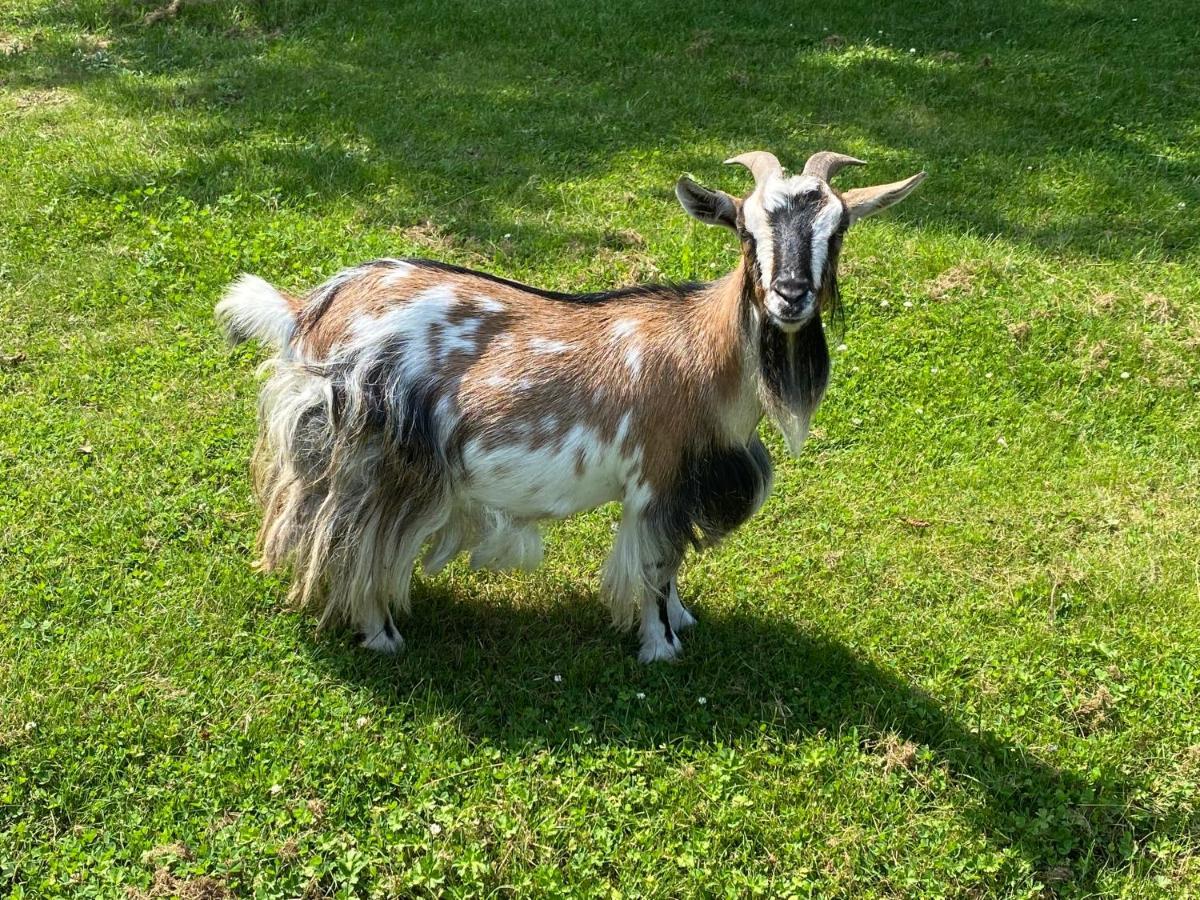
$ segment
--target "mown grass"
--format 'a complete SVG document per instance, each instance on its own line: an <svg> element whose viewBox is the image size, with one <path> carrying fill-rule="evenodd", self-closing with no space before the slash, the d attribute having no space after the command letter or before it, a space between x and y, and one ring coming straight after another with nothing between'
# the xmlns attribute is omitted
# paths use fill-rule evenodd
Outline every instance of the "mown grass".
<svg viewBox="0 0 1200 900"><path fill-rule="evenodd" d="M185 2L171 16L130 0L9 0L0 13L0 890L10 896L408 895L1181 896L1200 892L1200 536L1200 314L1196 301L1200 195L1200 24L1184 1L1134 8L1110 0L794 5L481 3ZM802 459L786 460L772 431L779 486L761 515L723 547L686 567L684 592L702 620L679 666L639 668L633 639L612 634L594 589L616 511L604 509L552 530L546 567L532 576L450 574L420 584L403 657L378 659L284 607L285 583L249 571L256 517L248 486L257 350L228 351L210 319L223 284L243 269L296 289L373 255L427 255L562 289L717 275L734 262L732 241L685 220L669 190L680 172L735 191L747 180L719 160L761 146L795 165L816 148L842 149L873 162L844 185L931 172L919 195L848 237L844 260L847 320L832 385Z"/></svg>

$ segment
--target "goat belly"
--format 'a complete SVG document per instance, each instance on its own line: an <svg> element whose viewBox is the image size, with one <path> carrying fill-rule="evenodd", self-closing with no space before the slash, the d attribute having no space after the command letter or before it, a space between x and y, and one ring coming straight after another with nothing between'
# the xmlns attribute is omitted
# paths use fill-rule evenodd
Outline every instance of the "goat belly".
<svg viewBox="0 0 1200 900"><path fill-rule="evenodd" d="M500 510L515 518L526 519L562 518L624 497L627 484L635 483L638 475L636 460L627 459L620 451L618 442L602 442L592 429L580 425L572 428L556 440L533 440L491 445L482 440L469 441L464 445L462 461L467 477L462 493L471 503Z"/></svg>

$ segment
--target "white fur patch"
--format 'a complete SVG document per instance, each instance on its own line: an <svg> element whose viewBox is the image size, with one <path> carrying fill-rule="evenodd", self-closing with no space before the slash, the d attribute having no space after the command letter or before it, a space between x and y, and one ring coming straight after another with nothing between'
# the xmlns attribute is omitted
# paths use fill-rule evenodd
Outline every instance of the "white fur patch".
<svg viewBox="0 0 1200 900"><path fill-rule="evenodd" d="M614 338L619 340L637 333L639 323L636 319L626 318L615 321L610 327L610 331Z"/></svg>
<svg viewBox="0 0 1200 900"><path fill-rule="evenodd" d="M763 285L771 285L773 278L774 256L774 235L760 193L756 190L743 204L743 214L746 228L755 239L757 260Z"/></svg>
<svg viewBox="0 0 1200 900"><path fill-rule="evenodd" d="M670 587L667 606L668 618L672 628L677 633L692 627L696 624L697 620L688 609L684 607L679 596L677 578L673 578L670 583Z"/></svg>
<svg viewBox="0 0 1200 900"><path fill-rule="evenodd" d="M285 297L264 279L244 273L228 289L215 310L216 317L223 327L230 341L237 343L252 338L260 340L275 347L286 348L289 344L296 324L295 313Z"/></svg>
<svg viewBox="0 0 1200 900"><path fill-rule="evenodd" d="M506 308L504 304L494 298L486 297L480 297L475 300L480 309L490 313L499 313L504 312Z"/></svg>
<svg viewBox="0 0 1200 900"><path fill-rule="evenodd" d="M440 349L439 361L444 361L447 356L454 352L474 353L478 348L477 331L482 321L477 318L469 318L456 325L448 325L443 333L443 342Z"/></svg>
<svg viewBox="0 0 1200 900"><path fill-rule="evenodd" d="M518 524L505 514L495 510L489 510L485 517L485 526L482 538L472 552L470 560L471 568L498 571L515 569L529 571L537 568L543 560L544 550L541 534L535 523Z"/></svg>
<svg viewBox="0 0 1200 900"><path fill-rule="evenodd" d="M353 382L365 383L372 379L384 355L389 354L384 367L394 385L412 385L430 377L438 368L448 353L457 350L473 352L479 347L474 334L481 320L469 319L458 325L450 324L448 314L458 301L453 289L446 285L437 285L419 293L402 305L376 317L360 316L352 322L350 343L338 350L338 355L354 361ZM452 397L443 395L436 406L438 433L445 439L458 421L458 412ZM441 340L434 340L431 333L441 328ZM396 351L397 339L403 339L401 352Z"/></svg>
<svg viewBox="0 0 1200 900"><path fill-rule="evenodd" d="M538 436L554 432L560 425L551 417L527 429L513 429L514 442L486 449L481 439L468 440L463 449L463 463L470 478L466 492L472 503L503 510L518 519L562 518L622 497L623 485L620 440L602 441L596 429L582 423L574 424L558 442L537 441Z"/></svg>
<svg viewBox="0 0 1200 900"><path fill-rule="evenodd" d="M398 283L406 279L415 271L415 267L410 264L397 260L387 260L392 264L389 272L379 280L380 286L390 286Z"/></svg>
<svg viewBox="0 0 1200 900"><path fill-rule="evenodd" d="M812 228L811 263L811 280L814 287L820 288L828 255L830 241L842 217L843 205L831 192L827 192L825 203L815 217Z"/></svg>
<svg viewBox="0 0 1200 900"><path fill-rule="evenodd" d="M764 186L762 202L763 207L766 212L772 212L786 205L793 197L816 190L823 192L827 190L820 179L811 175L798 175L786 178L774 177Z"/></svg>
<svg viewBox="0 0 1200 900"><path fill-rule="evenodd" d="M533 338L529 340L529 347L533 352L553 354L564 353L575 349L575 344L552 339L540 338Z"/></svg>
<svg viewBox="0 0 1200 900"><path fill-rule="evenodd" d="M677 634L672 630L669 641L666 635L666 631L659 617L656 598L650 597L643 604L641 625L639 631L641 642L638 659L642 664L676 661L682 655L682 645Z"/></svg>
<svg viewBox="0 0 1200 900"><path fill-rule="evenodd" d="M641 357L642 359L641 348L635 344L626 349L625 354L625 362L632 375L635 377L641 372Z"/></svg>

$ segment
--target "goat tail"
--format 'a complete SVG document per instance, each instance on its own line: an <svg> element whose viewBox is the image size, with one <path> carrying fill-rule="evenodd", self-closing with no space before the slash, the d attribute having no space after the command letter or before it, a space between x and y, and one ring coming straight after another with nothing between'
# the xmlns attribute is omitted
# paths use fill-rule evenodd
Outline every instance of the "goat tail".
<svg viewBox="0 0 1200 900"><path fill-rule="evenodd" d="M215 315L230 342L235 345L253 338L280 349L288 346L296 326L299 300L280 291L263 279L249 274L244 274L232 283L215 309Z"/></svg>

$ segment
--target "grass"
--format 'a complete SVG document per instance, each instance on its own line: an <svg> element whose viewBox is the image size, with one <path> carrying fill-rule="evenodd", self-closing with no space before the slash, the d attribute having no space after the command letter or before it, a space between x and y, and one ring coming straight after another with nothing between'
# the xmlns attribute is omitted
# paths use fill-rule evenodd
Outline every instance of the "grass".
<svg viewBox="0 0 1200 900"><path fill-rule="evenodd" d="M1200 894L1200 360L1200 216L1200 23L1183 0L1134 7L1111 0L793 4L219 1L155 7L127 0L8 0L0 14L0 882L6 896L583 896L1176 897ZM841 149L873 163L840 178L844 186L931 172L917 196L849 235L843 261L847 321L830 390L802 459L787 460L769 431L779 484L763 512L725 545L685 567L684 593L701 619L679 666L639 668L633 638L612 634L594 590L616 510L603 509L551 530L545 567L534 575L473 575L461 567L419 584L403 657L378 659L284 606L285 582L249 570L256 519L248 485L257 351L225 348L210 316L223 285L243 269L296 289L374 255L427 255L564 290L718 275L734 263L733 241L687 221L669 191L680 172L740 192L748 178L719 161L760 146L795 166L814 149Z"/></svg>

